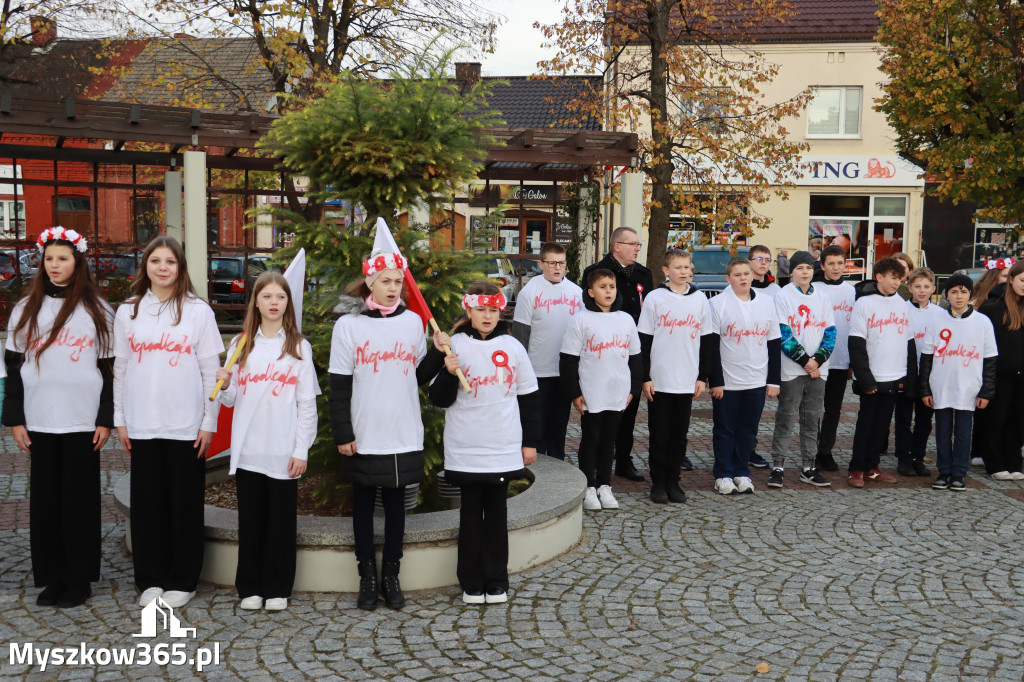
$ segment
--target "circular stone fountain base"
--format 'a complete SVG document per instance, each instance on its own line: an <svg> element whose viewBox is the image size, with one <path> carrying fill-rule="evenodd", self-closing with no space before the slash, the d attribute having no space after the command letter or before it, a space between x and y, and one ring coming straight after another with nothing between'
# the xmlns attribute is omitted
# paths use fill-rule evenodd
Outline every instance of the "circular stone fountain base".
<svg viewBox="0 0 1024 682"><path fill-rule="evenodd" d="M585 477L577 468L565 462L540 455L538 461L526 470L532 481L531 487L508 500L509 572L515 573L545 562L569 550L579 542L582 534L582 501L586 487ZM299 516L297 526L297 566L294 589L298 591L332 592L358 592L358 581L351 518ZM405 542L400 577L404 589L415 590L457 585L456 571L459 510L444 511L411 515L406 518ZM205 510L205 552L202 579L216 584L233 585L237 563L237 511L206 505ZM118 509L130 519L130 473L115 484L114 496ZM208 479L227 475L225 454L210 460ZM376 545L383 543L383 518L374 519ZM126 522L126 542L131 550L131 520Z"/></svg>

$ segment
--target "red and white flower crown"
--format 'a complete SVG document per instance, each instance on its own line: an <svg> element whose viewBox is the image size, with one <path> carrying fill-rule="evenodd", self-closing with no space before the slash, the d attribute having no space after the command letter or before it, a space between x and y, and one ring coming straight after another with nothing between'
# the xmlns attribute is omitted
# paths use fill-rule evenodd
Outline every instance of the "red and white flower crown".
<svg viewBox="0 0 1024 682"><path fill-rule="evenodd" d="M395 269L404 270L408 267L405 260L401 255L392 253L382 253L373 255L362 264L362 273L367 277L383 271L387 269Z"/></svg>
<svg viewBox="0 0 1024 682"><path fill-rule="evenodd" d="M495 307L501 310L505 310L507 303L506 297L501 291L496 294L490 295L474 295L468 294L463 297L463 307L467 310L477 307L485 306Z"/></svg>
<svg viewBox="0 0 1024 682"><path fill-rule="evenodd" d="M1016 258L1003 258L1005 259L987 260L985 264L985 269L988 270L997 269L1001 270L1013 266L1016 262Z"/></svg>
<svg viewBox="0 0 1024 682"><path fill-rule="evenodd" d="M43 231L40 235L37 241L37 246L41 255L44 251L47 242L57 240L70 242L78 252L85 253L87 249L87 242L85 238L75 230L70 230L60 226L54 226Z"/></svg>

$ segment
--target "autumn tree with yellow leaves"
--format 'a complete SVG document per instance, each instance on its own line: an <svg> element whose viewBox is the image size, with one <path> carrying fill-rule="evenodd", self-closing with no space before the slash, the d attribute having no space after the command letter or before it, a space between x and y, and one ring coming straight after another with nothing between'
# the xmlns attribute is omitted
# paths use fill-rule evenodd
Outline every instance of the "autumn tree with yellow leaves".
<svg viewBox="0 0 1024 682"><path fill-rule="evenodd" d="M641 168L650 182L648 267L659 268L667 241L670 214L679 213L698 218L707 233L724 228L749 234L769 221L756 211L756 204L774 195L785 196L785 181L797 172L798 154L806 147L789 139L784 120L797 116L809 100L809 91L801 92L782 102L767 101L762 89L778 75L778 67L758 53L753 37L759 28L785 22L793 7L783 0L565 0L560 22L540 27L558 54L539 65L545 74L602 73L605 79L604 95L575 102L566 122L589 116L600 116L607 129L638 131L643 149Z"/></svg>
<svg viewBox="0 0 1024 682"><path fill-rule="evenodd" d="M931 181L930 191L947 202L976 202L981 217L1004 223L1024 222L1024 22L1024 8L1018 0L881 0L879 42L884 46L881 69L889 78L883 84L884 95L878 106L895 132L898 154L922 168Z"/></svg>

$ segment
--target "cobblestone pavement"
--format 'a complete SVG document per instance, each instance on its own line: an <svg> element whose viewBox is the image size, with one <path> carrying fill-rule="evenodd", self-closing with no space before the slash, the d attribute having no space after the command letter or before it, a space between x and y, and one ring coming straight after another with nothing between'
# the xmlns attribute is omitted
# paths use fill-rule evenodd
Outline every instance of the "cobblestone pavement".
<svg viewBox="0 0 1024 682"><path fill-rule="evenodd" d="M10 645L123 647L183 640L132 638L141 629L129 557L123 548L123 527L109 504L105 525L103 577L87 606L66 610L36 608L30 573L26 465L5 436L0 460L0 635L8 644L0 660L0 677L35 679L147 679L205 677L213 679L575 680L652 679L936 680L1024 678L1024 553L1021 549L1024 515L1020 483L992 481L974 469L971 489L962 494L922 489L923 479L905 479L893 486L812 490L787 477L787 489L725 498L709 492L709 420L700 416L710 405L703 400L696 405L690 451L698 470L683 475L690 500L685 506L653 505L641 486L616 480L621 511L586 513L584 539L576 549L553 562L512 577L511 602L506 605L466 607L455 588L412 593L404 611L360 612L350 594L296 594L288 610L274 615L239 611L233 589L203 584L193 602L178 612L183 625L199 630L185 647L189 657L200 647L219 646L220 662L200 674L188 666L65 665L46 668L11 661ZM849 395L836 458L846 462L856 407ZM105 491L126 467L124 454L112 448L104 456ZM760 451L765 454L774 420L770 404L763 421ZM640 423L637 451L646 450L645 426Z"/></svg>

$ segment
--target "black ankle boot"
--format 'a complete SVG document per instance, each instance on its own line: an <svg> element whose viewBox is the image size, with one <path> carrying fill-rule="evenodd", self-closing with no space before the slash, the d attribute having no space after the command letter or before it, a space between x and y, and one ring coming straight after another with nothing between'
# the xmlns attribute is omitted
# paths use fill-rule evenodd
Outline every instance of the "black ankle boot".
<svg viewBox="0 0 1024 682"><path fill-rule="evenodd" d="M396 609L401 609L404 605L405 599L400 586L399 579L400 561L390 561L384 560L382 566L381 584L380 588L386 604L389 608Z"/></svg>
<svg viewBox="0 0 1024 682"><path fill-rule="evenodd" d="M360 586L357 604L358 608L366 610L375 610L378 602L378 584L375 560L362 561L358 563L358 569L360 577Z"/></svg>

